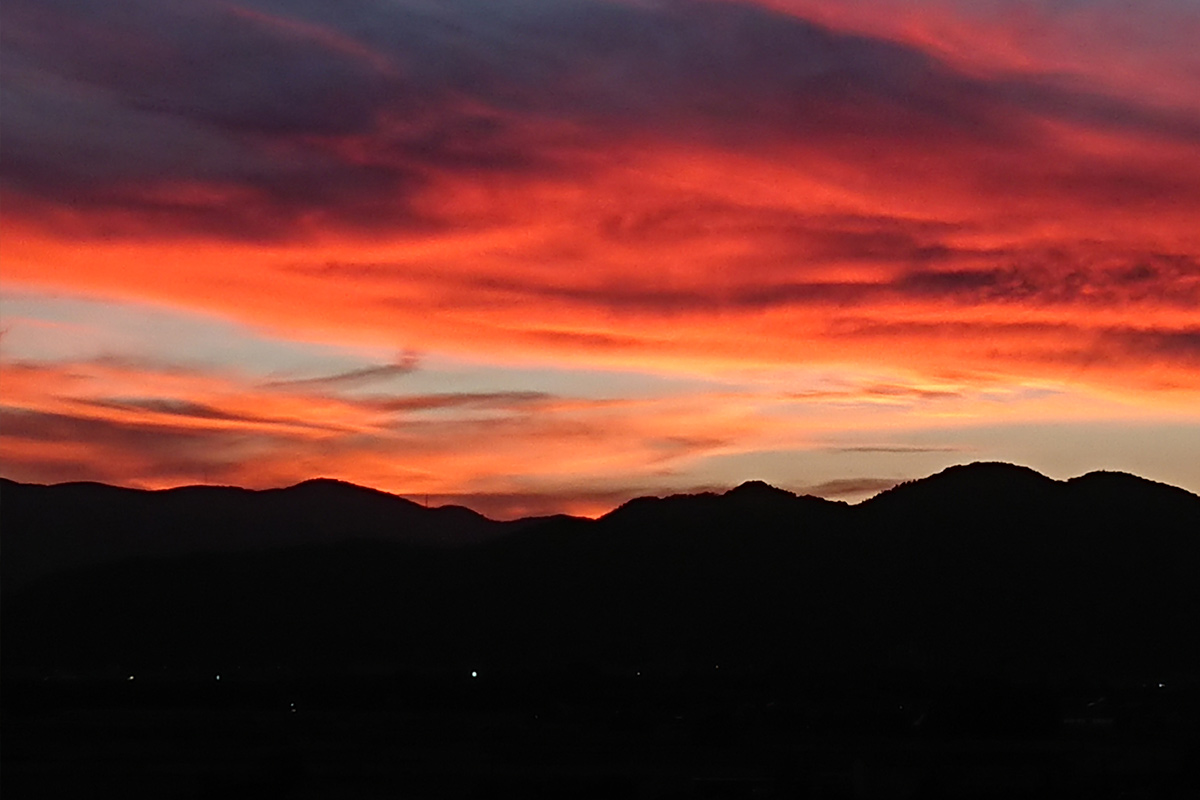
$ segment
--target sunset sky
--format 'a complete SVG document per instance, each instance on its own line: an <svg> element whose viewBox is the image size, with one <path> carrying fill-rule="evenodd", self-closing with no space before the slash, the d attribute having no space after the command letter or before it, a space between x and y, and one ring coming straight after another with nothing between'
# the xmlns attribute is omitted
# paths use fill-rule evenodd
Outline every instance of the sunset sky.
<svg viewBox="0 0 1200 800"><path fill-rule="evenodd" d="M0 32L0 475L32 483L89 480L152 488L204 483L273 488L324 475L502 518L559 511L596 515L635 495L727 488L750 479L850 502L955 463L1005 459L1062 479L1096 469L1124 470L1200 492L1200 4L1193 0L710 0L359 0L3 0Z"/></svg>

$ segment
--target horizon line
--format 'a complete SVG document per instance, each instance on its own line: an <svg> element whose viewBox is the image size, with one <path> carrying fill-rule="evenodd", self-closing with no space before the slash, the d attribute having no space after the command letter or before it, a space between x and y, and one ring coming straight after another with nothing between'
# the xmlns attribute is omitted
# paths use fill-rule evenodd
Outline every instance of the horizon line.
<svg viewBox="0 0 1200 800"><path fill-rule="evenodd" d="M576 496L597 496L626 497L596 515L564 512L538 513L508 517L495 517L461 502L430 505L429 498L489 498L524 497L549 499L564 496L557 493L484 492L466 493L399 493L331 476L317 476L284 485L253 487L216 483L189 483L153 487L112 483L100 480L81 480L46 483L19 480L0 474L0 480L22 485L49 488L69 486L96 486L138 492L161 493L191 489L223 489L257 493L292 490L308 484L323 483L337 484L398 499L431 510L461 508L495 522L507 522L560 516L594 520L602 518L637 500L710 495L723 496L750 485L760 484L773 490L786 493L796 498L807 497L847 506L858 506L899 487L929 479L945 473L966 468L996 466L1031 472L1051 482L1064 484L1094 475L1120 475L1178 490L1200 499L1199 494L1184 487L1121 470L1097 469L1067 478L1055 478L1027 465L1001 461L975 461L954 464L923 476L897 479L839 479L809 486L797 491L757 478L750 478L732 486L702 485L681 490L643 493L628 491L578 492ZM848 495L864 493L872 490L829 492L830 497L811 490L856 480L861 486L876 481L887 484L852 502L838 497L839 493Z"/></svg>

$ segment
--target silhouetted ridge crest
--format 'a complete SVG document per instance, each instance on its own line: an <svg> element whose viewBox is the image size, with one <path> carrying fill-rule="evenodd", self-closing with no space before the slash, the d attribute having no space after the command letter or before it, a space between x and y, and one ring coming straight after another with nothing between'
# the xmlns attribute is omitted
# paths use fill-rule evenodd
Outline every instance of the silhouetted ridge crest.
<svg viewBox="0 0 1200 800"><path fill-rule="evenodd" d="M4 658L7 665L206 663L236 658L304 666L318 660L382 659L401 667L425 662L442 668L470 661L534 668L570 664L714 664L801 672L882 669L895 652L919 651L931 670L1042 676L1200 674L1200 496L1130 476L1101 472L1063 483L1012 465L975 463L903 485L856 507L792 494L755 481L727 492L636 499L596 521L563 518L496 524L463 509L425 509L398 498L332 482L269 492L207 490L151 493L78 486L42 487L4 483ZM31 565L59 573L16 592L8 576ZM414 548L411 543L441 536L487 544L455 549ZM321 506L342 508L344 498L369 500L347 518L323 518ZM61 573L63 553L105 565ZM328 489L340 500L322 504L318 497ZM132 551L151 558L116 563ZM244 536L276 549L245 547Z"/></svg>
<svg viewBox="0 0 1200 800"><path fill-rule="evenodd" d="M969 464L952 466L925 478L905 481L881 492L873 499L911 492L914 487L935 487L942 492L950 488L957 490L986 488L990 492L1002 491L1032 487L1042 487L1055 481L1030 468L1003 462L974 462Z"/></svg>
<svg viewBox="0 0 1200 800"><path fill-rule="evenodd" d="M706 526L713 522L723 520L727 522L738 515L770 513L778 516L780 521L787 515L803 515L816 509L823 511L830 507L845 506L846 504L806 495L802 496L760 481L749 481L720 494L710 491L688 494L676 494L665 497L643 497L630 500L599 519L610 524L633 522L643 525L671 523L677 525L687 523Z"/></svg>
<svg viewBox="0 0 1200 800"><path fill-rule="evenodd" d="M900 507L928 506L930 513L938 514L989 510L995 513L1009 514L1041 504L1054 492L1057 482L1029 468L1000 462L977 462L970 464L951 467L926 478L901 483L863 502L861 506L875 513L902 513Z"/></svg>
<svg viewBox="0 0 1200 800"><path fill-rule="evenodd" d="M792 492L778 488L759 480L745 482L725 493L725 496L740 498L745 497L768 497L794 499L797 495Z"/></svg>
<svg viewBox="0 0 1200 800"><path fill-rule="evenodd" d="M600 521L620 519L637 514L661 514L680 509L693 509L700 506L709 506L722 496L714 492L707 491L689 494L682 493L669 495L664 497L651 496L637 497L623 503L611 512L600 517Z"/></svg>
<svg viewBox="0 0 1200 800"><path fill-rule="evenodd" d="M1178 499L1193 498L1200 496L1179 487L1127 473L1116 471L1094 471L1067 480L1066 484L1074 488L1084 488L1097 491L1124 491L1148 494L1153 493L1163 497L1173 496Z"/></svg>
<svg viewBox="0 0 1200 800"><path fill-rule="evenodd" d="M465 507L451 506L427 509L405 498L338 480L316 479L285 488L260 490L200 485L148 491L90 483L72 483L49 486L6 482L3 486L3 558L0 562L5 587L11 589L39 576L66 569L116 561L135 556L164 557L206 552L231 552L366 539L416 546L456 546L495 538L513 528L509 524L494 522Z"/></svg>
<svg viewBox="0 0 1200 800"><path fill-rule="evenodd" d="M273 491L299 490L358 493L380 495L390 497L398 497L389 493L369 487L363 486L339 479L322 477L304 480L285 489Z"/></svg>

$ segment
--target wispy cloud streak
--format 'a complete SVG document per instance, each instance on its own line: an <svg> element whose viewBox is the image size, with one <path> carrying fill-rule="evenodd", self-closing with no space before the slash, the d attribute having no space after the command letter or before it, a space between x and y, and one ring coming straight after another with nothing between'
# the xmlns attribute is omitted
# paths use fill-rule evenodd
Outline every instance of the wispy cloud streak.
<svg viewBox="0 0 1200 800"><path fill-rule="evenodd" d="M269 381L263 384L263 388L317 389L348 388L408 374L419 367L419 357L412 353L404 353L396 363L361 368L324 376Z"/></svg>

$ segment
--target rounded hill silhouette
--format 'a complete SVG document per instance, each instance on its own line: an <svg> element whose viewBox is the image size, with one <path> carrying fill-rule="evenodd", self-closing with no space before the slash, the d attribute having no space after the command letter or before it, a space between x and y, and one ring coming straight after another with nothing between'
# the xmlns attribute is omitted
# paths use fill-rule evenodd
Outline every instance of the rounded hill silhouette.
<svg viewBox="0 0 1200 800"><path fill-rule="evenodd" d="M1008 464L973 464L898 486L856 506L799 496L753 481L725 493L635 499L596 521L562 517L498 524L464 509L429 509L389 495L327 480L271 491L204 488L143 492L86 484L43 487L4 482L4 669L97 669L103 665L287 664L297 669L338 669L369 661L408 670L473 662L511 671L585 664L612 670L654 664L684 671L717 664L755 674L859 673L890 669L899 653L917 653L926 672L1014 677L1200 675L1200 584L1200 496L1128 475L1096 472L1064 483Z"/></svg>

